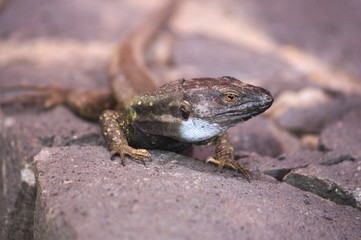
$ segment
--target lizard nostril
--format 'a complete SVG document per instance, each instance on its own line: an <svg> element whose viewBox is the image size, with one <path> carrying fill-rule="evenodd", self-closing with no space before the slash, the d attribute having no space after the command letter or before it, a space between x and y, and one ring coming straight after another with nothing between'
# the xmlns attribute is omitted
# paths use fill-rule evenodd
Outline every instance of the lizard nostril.
<svg viewBox="0 0 361 240"><path fill-rule="evenodd" d="M263 97L264 101L269 102L273 101L273 100L272 96L268 95L266 95Z"/></svg>

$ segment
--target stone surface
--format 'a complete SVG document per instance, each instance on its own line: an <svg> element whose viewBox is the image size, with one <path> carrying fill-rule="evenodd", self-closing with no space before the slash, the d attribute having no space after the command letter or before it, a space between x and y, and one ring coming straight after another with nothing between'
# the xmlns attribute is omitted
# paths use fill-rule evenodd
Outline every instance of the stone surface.
<svg viewBox="0 0 361 240"><path fill-rule="evenodd" d="M361 96L340 96L326 103L318 104L307 108L303 107L297 108L291 108L287 110L279 117L278 122L284 129L288 130L297 134L303 134L307 133L318 134L322 132L322 130L338 120L351 111L359 111L359 107L361 103Z"/></svg>
<svg viewBox="0 0 361 240"><path fill-rule="evenodd" d="M229 130L231 140L234 144L235 149L256 152L263 156L268 156L275 157L283 153L289 153L301 150L301 143L297 138L280 128L270 120L261 116L250 121L246 122Z"/></svg>
<svg viewBox="0 0 361 240"><path fill-rule="evenodd" d="M277 182L260 175L249 183L231 170L217 171L215 166L174 154L152 151L153 161L144 166L132 161L124 168L118 160L109 161L109 152L101 147L73 147L45 148L36 157L38 195L36 206L35 222L37 227L35 232L36 239L73 239L121 239L147 239L157 235L157 239L192 238L220 239L226 237L232 239L239 237L257 239L270 239L303 238L312 232L312 238L341 238L356 239L361 232L361 213L354 208L336 205L309 193L301 191L286 184ZM307 217L300 219L305 213Z"/></svg>
<svg viewBox="0 0 361 240"><path fill-rule="evenodd" d="M341 3L336 0L321 0L317 2L310 0L287 2L289 1L265 0L259 0L257 1L244 1L242 6L246 5L248 14L253 21L261 28L266 31L280 43L296 45L321 58L326 63L330 63L334 66L344 69L357 79L360 80L361 76L361 70L358 64L361 60L361 47L358 43L361 36L361 32L354 32L361 23L361 6L358 1L346 0ZM268 8L260 7L264 4L269 4ZM315 74L315 79L321 75ZM307 11L307 18L303 15ZM339 81L343 84L347 83Z"/></svg>
<svg viewBox="0 0 361 240"><path fill-rule="evenodd" d="M358 107L352 110L339 121L325 129L322 133L320 137L320 143L321 147L325 149L352 155L360 157L361 155L361 130L360 125L361 109L359 105Z"/></svg>
<svg viewBox="0 0 361 240"><path fill-rule="evenodd" d="M325 198L330 199L336 203L349 205L361 209L361 144L361 132L360 130L361 108L356 108L347 114L340 120L327 128L322 132L320 140L322 148L330 151L316 164L311 164L302 169L297 169L285 176L284 181L301 189L315 193Z"/></svg>
<svg viewBox="0 0 361 240"><path fill-rule="evenodd" d="M348 160L344 160L340 163L330 165L312 164L304 168L294 170L284 177L283 181L299 188L303 190L312 192L320 196L331 200L339 204L347 205L355 207L361 210L361 159L346 159Z"/></svg>
<svg viewBox="0 0 361 240"><path fill-rule="evenodd" d="M286 90L282 92L277 96L277 100L266 114L277 120L288 110L291 108L303 109L307 108L311 108L316 105L320 105L328 102L332 99L330 95L322 89L313 87L306 87L296 91Z"/></svg>
<svg viewBox="0 0 361 240"><path fill-rule="evenodd" d="M99 129L97 125L93 123L89 123L75 117L73 114L63 107L60 106L56 108L40 114L34 114L28 113L9 116L4 116L0 110L0 139L1 143L0 152L0 161L2 170L0 173L1 178L0 213L0 224L1 234L0 239L7 239L9 233L9 239L32 239L33 215L35 204L36 188L31 179L33 157L44 147L59 146L74 144L83 145L99 145L100 140L102 144L104 143L99 134Z"/></svg>
<svg viewBox="0 0 361 240"><path fill-rule="evenodd" d="M321 152L311 151L300 151L290 154L283 154L275 158L261 158L258 154L252 153L247 153L237 152L237 156L243 156L240 161L246 161L251 169L256 169L259 171L276 178L281 181L286 174L288 174L291 170L305 167L312 163L322 161L324 158L325 154Z"/></svg>

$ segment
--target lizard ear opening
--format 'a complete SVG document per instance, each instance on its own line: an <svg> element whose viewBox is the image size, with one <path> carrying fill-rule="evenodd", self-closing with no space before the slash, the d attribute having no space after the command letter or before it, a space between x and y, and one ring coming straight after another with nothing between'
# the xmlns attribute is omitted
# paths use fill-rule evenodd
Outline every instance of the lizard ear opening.
<svg viewBox="0 0 361 240"><path fill-rule="evenodd" d="M181 114L182 118L186 121L189 119L191 111L191 107L190 103L186 101L182 101L180 109Z"/></svg>

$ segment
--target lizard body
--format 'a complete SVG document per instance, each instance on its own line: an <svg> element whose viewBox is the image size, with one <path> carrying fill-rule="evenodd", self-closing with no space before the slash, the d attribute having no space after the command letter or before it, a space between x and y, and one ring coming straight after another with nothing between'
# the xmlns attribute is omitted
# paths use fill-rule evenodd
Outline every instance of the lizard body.
<svg viewBox="0 0 361 240"><path fill-rule="evenodd" d="M187 80L183 79L177 80L164 85L154 91L150 91L133 98L123 111L105 110L100 117L100 122L103 135L110 148L112 154L119 153L123 162L126 154L143 161L150 156L145 149L161 149L179 152L187 148L192 144L206 144L212 142L216 144L216 159L208 159L222 167L226 165L238 169L249 179L249 173L234 160L232 145L226 132L228 128L245 121L265 111L272 105L273 99L270 93L263 88L244 83L234 78L226 76L218 78L196 78Z"/></svg>

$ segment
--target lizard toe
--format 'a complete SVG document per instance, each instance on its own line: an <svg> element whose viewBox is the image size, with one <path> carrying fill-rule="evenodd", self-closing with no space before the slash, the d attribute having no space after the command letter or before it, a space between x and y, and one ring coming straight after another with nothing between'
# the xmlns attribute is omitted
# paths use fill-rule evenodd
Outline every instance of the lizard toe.
<svg viewBox="0 0 361 240"><path fill-rule="evenodd" d="M135 159L140 160L145 166L145 160L148 159L151 161L151 155L148 153L149 152L143 149L133 149L131 150L133 151L126 153L130 156Z"/></svg>
<svg viewBox="0 0 361 240"><path fill-rule="evenodd" d="M250 171L242 167L236 160L229 158L224 158L216 159L212 157L209 157L206 161L206 163L212 163L218 166L219 169L221 169L224 167L226 167L231 168L236 170L236 172L240 172L243 176L244 175L247 180L250 181Z"/></svg>
<svg viewBox="0 0 361 240"><path fill-rule="evenodd" d="M114 156L119 154L121 161L124 167L126 164L126 160L125 156L127 155L134 159L141 161L145 166L145 161L146 159L150 159L151 161L151 156L148 152L147 150L141 149L135 149L129 146L125 145L119 145L115 146L112 146L111 152L112 158L113 160L114 158Z"/></svg>

